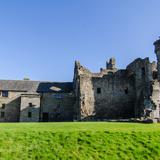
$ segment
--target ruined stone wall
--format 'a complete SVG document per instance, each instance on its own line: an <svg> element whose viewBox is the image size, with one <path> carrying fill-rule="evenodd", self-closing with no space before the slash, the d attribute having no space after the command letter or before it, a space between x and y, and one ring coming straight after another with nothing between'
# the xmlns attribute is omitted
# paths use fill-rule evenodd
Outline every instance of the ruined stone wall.
<svg viewBox="0 0 160 160"><path fill-rule="evenodd" d="M20 113L20 95L25 92L23 92L9 91L8 93L8 97L4 97L0 96L0 122L17 122L19 121ZM4 117L1 117L2 112L4 113ZM4 104L5 106L3 107L2 105Z"/></svg>
<svg viewBox="0 0 160 160"><path fill-rule="evenodd" d="M154 80L152 83L152 92L151 99L153 103L153 110L151 114L151 118L160 118L160 84L158 80Z"/></svg>
<svg viewBox="0 0 160 160"><path fill-rule="evenodd" d="M41 121L72 121L74 118L74 106L76 101L75 97L73 93L44 93L42 94L41 103ZM48 114L48 120L43 117L45 113Z"/></svg>
<svg viewBox="0 0 160 160"><path fill-rule="evenodd" d="M134 117L134 108L135 96L134 83L133 79L130 78L130 79L126 76L126 72L123 70L119 70L118 72L112 75L106 75L101 78L102 77L96 77L92 78L93 87L94 93L94 97L95 105L94 103L95 109L95 117L98 119L110 119L125 118L129 118ZM101 91L101 93L97 93L98 87Z"/></svg>
<svg viewBox="0 0 160 160"><path fill-rule="evenodd" d="M87 118L91 117L95 115L95 107L94 92L92 81L92 77L91 77L88 75L81 75L80 78L80 111L81 119Z"/></svg>
<svg viewBox="0 0 160 160"><path fill-rule="evenodd" d="M129 118L134 117L134 107L135 97L134 80L132 76L128 78L125 70L121 70L117 71L118 70L114 68L112 69L104 69L99 73L92 73L87 69L79 64L78 63L77 71L76 71L78 79L79 85L79 90L75 92L79 92L79 112L80 118L78 119L104 119ZM97 90L100 90L100 93L97 93Z"/></svg>
<svg viewBox="0 0 160 160"><path fill-rule="evenodd" d="M79 62L77 62L75 63L74 76L73 82L74 84L74 92L76 97L75 114L75 118L78 120L85 119L90 117L94 115L95 113L94 108L94 94L92 82L92 76L93 76L91 72L86 68L82 66Z"/></svg>
<svg viewBox="0 0 160 160"><path fill-rule="evenodd" d="M149 62L149 58L142 59L138 58L129 65L127 67L128 76L133 75L135 79L135 83L136 97L135 112L135 116L137 117L141 117L143 116L145 107L144 103L145 99L147 101L151 101L150 97L151 97L152 94L151 89L151 83L153 80L153 73L155 66L155 65Z"/></svg>
<svg viewBox="0 0 160 160"><path fill-rule="evenodd" d="M37 122L39 121L40 111L40 95L31 95L23 94L25 95L21 95L21 99L20 112L20 122Z"/></svg>

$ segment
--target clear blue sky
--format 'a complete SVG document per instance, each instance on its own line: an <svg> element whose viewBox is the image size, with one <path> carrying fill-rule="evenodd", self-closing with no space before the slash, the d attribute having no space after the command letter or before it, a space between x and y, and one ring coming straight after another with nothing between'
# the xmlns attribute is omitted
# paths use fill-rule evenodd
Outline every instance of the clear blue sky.
<svg viewBox="0 0 160 160"><path fill-rule="evenodd" d="M116 57L118 68L124 68L137 57L150 57L151 60L155 60L155 55L153 51L153 43L160 35L160 0L79 0L0 0L0 79L23 79L23 77L28 77L33 80L66 81L72 81L73 75L74 61L78 60L85 66L94 72L98 72L100 67L105 67L105 61L111 57Z"/></svg>

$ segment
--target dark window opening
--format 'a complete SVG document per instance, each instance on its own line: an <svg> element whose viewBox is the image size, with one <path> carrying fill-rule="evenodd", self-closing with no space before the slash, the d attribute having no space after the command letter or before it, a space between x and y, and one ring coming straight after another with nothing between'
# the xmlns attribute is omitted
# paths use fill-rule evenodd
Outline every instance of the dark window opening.
<svg viewBox="0 0 160 160"><path fill-rule="evenodd" d="M32 116L32 112L28 112L28 118L31 118Z"/></svg>
<svg viewBox="0 0 160 160"><path fill-rule="evenodd" d="M157 72L155 71L153 71L153 79L157 79L158 75L157 77Z"/></svg>
<svg viewBox="0 0 160 160"><path fill-rule="evenodd" d="M43 113L43 117L42 121L44 122L48 122L49 120L49 113L45 112Z"/></svg>
<svg viewBox="0 0 160 160"><path fill-rule="evenodd" d="M140 70L142 70L142 76L145 76L145 68L144 67Z"/></svg>
<svg viewBox="0 0 160 160"><path fill-rule="evenodd" d="M33 107L32 103L29 103L29 107Z"/></svg>
<svg viewBox="0 0 160 160"><path fill-rule="evenodd" d="M8 91L2 91L2 97L8 97Z"/></svg>
<svg viewBox="0 0 160 160"><path fill-rule="evenodd" d="M3 103L2 105L2 109L5 109L6 104Z"/></svg>
<svg viewBox="0 0 160 160"><path fill-rule="evenodd" d="M97 88L97 94L101 94L101 88Z"/></svg>
<svg viewBox="0 0 160 160"><path fill-rule="evenodd" d="M126 95L129 93L128 88L127 88L124 90Z"/></svg>
<svg viewBox="0 0 160 160"><path fill-rule="evenodd" d="M1 112L1 118L4 118L5 116L5 112Z"/></svg>

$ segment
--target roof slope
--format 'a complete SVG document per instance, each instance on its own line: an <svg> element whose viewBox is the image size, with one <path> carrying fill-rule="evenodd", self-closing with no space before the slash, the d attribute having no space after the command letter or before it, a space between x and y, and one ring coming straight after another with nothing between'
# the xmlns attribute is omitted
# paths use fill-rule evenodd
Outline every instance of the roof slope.
<svg viewBox="0 0 160 160"><path fill-rule="evenodd" d="M36 93L34 92L43 93L54 92L67 93L73 91L73 83L71 82L46 82L38 81L22 80L0 80L0 90L17 91L27 92L31 92Z"/></svg>

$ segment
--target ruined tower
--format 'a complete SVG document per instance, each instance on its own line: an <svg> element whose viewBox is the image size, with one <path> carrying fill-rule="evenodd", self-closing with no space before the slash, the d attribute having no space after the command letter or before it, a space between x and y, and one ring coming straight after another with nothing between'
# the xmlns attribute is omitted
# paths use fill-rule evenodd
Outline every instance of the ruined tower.
<svg viewBox="0 0 160 160"><path fill-rule="evenodd" d="M106 69L110 69L111 70L115 69L115 62L116 64L115 58L111 57L113 58L110 58L109 62L106 62Z"/></svg>
<svg viewBox="0 0 160 160"><path fill-rule="evenodd" d="M158 75L157 73L159 82L160 80L160 39L154 42L156 56L157 58L157 69Z"/></svg>

